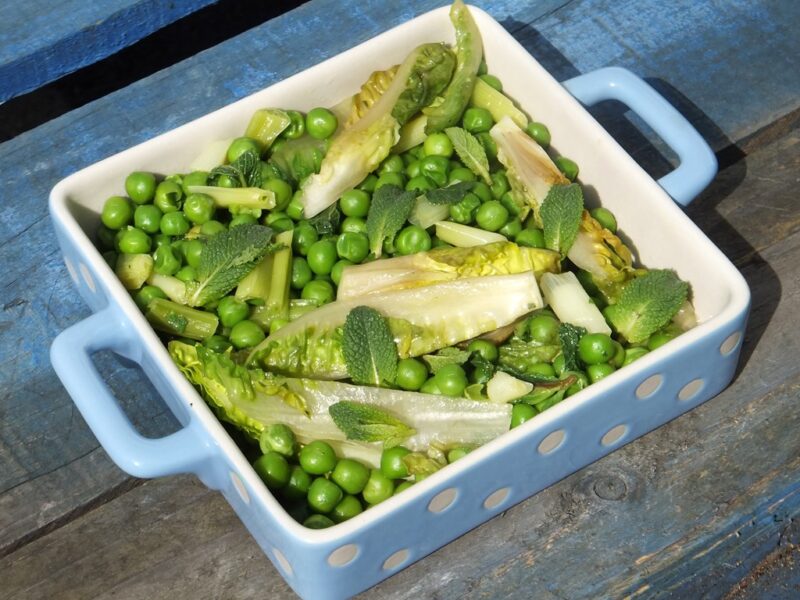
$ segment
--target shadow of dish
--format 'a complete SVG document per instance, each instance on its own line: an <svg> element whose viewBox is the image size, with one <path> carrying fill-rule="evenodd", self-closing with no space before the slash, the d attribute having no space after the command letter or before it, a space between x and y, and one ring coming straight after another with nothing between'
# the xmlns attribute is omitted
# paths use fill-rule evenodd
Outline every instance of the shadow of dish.
<svg viewBox="0 0 800 600"><path fill-rule="evenodd" d="M715 152L719 163L719 173L704 192L684 211L711 240L743 273L751 290L754 310L747 327L737 374L744 368L777 308L781 294L781 285L777 274L740 232L727 221L718 207L737 190L747 176L746 153L733 141L729 139L723 130L686 96L662 78L644 78L650 85L688 119ZM667 174L677 166L677 157L656 134L623 104L616 101L605 101L588 108L589 112L634 159L656 180ZM507 18L502 24L557 80L564 81L582 73L554 46L531 25ZM752 265L758 267L744 269Z"/></svg>

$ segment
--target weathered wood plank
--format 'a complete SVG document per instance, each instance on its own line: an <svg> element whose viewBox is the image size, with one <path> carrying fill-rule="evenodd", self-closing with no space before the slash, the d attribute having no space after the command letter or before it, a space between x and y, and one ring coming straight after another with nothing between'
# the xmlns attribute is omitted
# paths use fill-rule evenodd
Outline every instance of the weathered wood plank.
<svg viewBox="0 0 800 600"><path fill-rule="evenodd" d="M745 340L744 364L735 384L714 399L504 513L366 593L364 598L605 597L720 597L775 547L791 520L800 517L800 414L794 409L800 388L800 364L787 358L800 352L794 324L800 305L800 234L794 188L800 157L800 134L794 132L749 157L743 165L726 170L697 206L695 217L741 267L753 291L753 316ZM218 495L202 489L192 478L172 478L149 482L0 560L0 572L10 574L7 597L38 597L56 592L62 597L150 597L156 589L178 599L208 595L211 589L232 597L292 597L290 592Z"/></svg>
<svg viewBox="0 0 800 600"><path fill-rule="evenodd" d="M104 58L204 6L210 4L215 0L186 0L175 3L166 3L159 0L106 0L102 2L84 2L76 0L56 3L44 1L6 2L0 4L0 102L35 89L66 74Z"/></svg>

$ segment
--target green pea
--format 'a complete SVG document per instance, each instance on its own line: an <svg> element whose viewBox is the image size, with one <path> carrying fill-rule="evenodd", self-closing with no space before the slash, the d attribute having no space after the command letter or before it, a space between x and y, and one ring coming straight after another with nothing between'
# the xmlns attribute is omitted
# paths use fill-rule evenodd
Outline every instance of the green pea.
<svg viewBox="0 0 800 600"><path fill-rule="evenodd" d="M338 121L335 115L327 108L317 107L310 110L307 114L305 120L305 129L310 136L316 139L326 139L332 136L338 126Z"/></svg>
<svg viewBox="0 0 800 600"><path fill-rule="evenodd" d="M168 245L162 245L155 250L154 257L154 271L161 275L174 275L181 267L181 260L176 256L172 247Z"/></svg>
<svg viewBox="0 0 800 600"><path fill-rule="evenodd" d="M495 199L499 199L511 189L505 171L498 171L493 173L491 179L492 182L490 188L492 194Z"/></svg>
<svg viewBox="0 0 800 600"><path fill-rule="evenodd" d="M375 174L370 174L359 184L358 189L371 193L375 191L378 178Z"/></svg>
<svg viewBox="0 0 800 600"><path fill-rule="evenodd" d="M370 476L362 493L364 500L371 505L375 505L391 497L394 491L394 482L388 478L378 469L371 469Z"/></svg>
<svg viewBox="0 0 800 600"><path fill-rule="evenodd" d="M204 243L197 239L187 240L182 246L182 250L186 263L198 270L200 264L202 253L204 249Z"/></svg>
<svg viewBox="0 0 800 600"><path fill-rule="evenodd" d="M186 234L190 228L190 224L182 212L167 212L162 217L160 223L160 229L163 234L173 236L178 236Z"/></svg>
<svg viewBox="0 0 800 600"><path fill-rule="evenodd" d="M228 229L223 223L212 219L203 223L200 228L200 233L205 236L211 237Z"/></svg>
<svg viewBox="0 0 800 600"><path fill-rule="evenodd" d="M126 193L133 202L140 205L150 202L154 197L156 185L156 180L154 174L147 172L136 171L131 173L126 177L125 184Z"/></svg>
<svg viewBox="0 0 800 600"><path fill-rule="evenodd" d="M578 357L587 365L606 363L615 355L616 351L613 341L608 335L597 333L592 333L583 335L578 344Z"/></svg>
<svg viewBox="0 0 800 600"><path fill-rule="evenodd" d="M262 183L261 187L266 190L274 192L276 203L275 210L280 211L285 210L292 198L292 188L290 184L279 178L270 178Z"/></svg>
<svg viewBox="0 0 800 600"><path fill-rule="evenodd" d="M465 371L460 365L454 364L449 364L440 368L434 376L436 384L442 394L453 397L457 397L462 395L468 383Z"/></svg>
<svg viewBox="0 0 800 600"><path fill-rule="evenodd" d="M558 169L563 173L565 177L571 181L575 181L579 173L579 166L572 160L565 157L556 157L554 162Z"/></svg>
<svg viewBox="0 0 800 600"><path fill-rule="evenodd" d="M319 305L325 304L331 302L335 299L335 291L331 282L323 279L314 279L309 282L302 288L301 297L306 300L312 300L317 301Z"/></svg>
<svg viewBox="0 0 800 600"><path fill-rule="evenodd" d="M369 241L366 235L359 233L341 233L337 239L336 244L336 251L339 256L354 263L360 263L366 258L369 252Z"/></svg>
<svg viewBox="0 0 800 600"><path fill-rule="evenodd" d="M388 157L383 161L378 170L379 177L387 173L403 173L405 169L405 164L401 156L395 154Z"/></svg>
<svg viewBox="0 0 800 600"><path fill-rule="evenodd" d="M255 139L247 137L240 137L233 140L227 150L226 154L226 158L229 163L233 163L243 154L247 152L255 152L257 156L260 156L262 149L261 143Z"/></svg>
<svg viewBox="0 0 800 600"><path fill-rule="evenodd" d="M358 494L363 490L370 476L370 471L368 467L353 459L344 458L338 461L331 475L331 479L345 491L349 494Z"/></svg>
<svg viewBox="0 0 800 600"><path fill-rule="evenodd" d="M225 174L219 174L214 178L213 185L217 187L230 188L235 188L240 187L240 178Z"/></svg>
<svg viewBox="0 0 800 600"><path fill-rule="evenodd" d="M282 496L289 500L300 500L306 498L312 482L312 476L309 474L298 465L293 465L290 469L290 476L286 485L282 490Z"/></svg>
<svg viewBox="0 0 800 600"><path fill-rule="evenodd" d="M429 134L423 144L423 150L425 155L428 156L435 155L449 158L453 155L454 149L452 142L446 134L442 132Z"/></svg>
<svg viewBox="0 0 800 600"><path fill-rule="evenodd" d="M607 363L597 363L588 365L586 372L591 383L595 383L608 376L616 370L613 366Z"/></svg>
<svg viewBox="0 0 800 600"><path fill-rule="evenodd" d="M310 529L324 529L335 525L334 521L328 517L324 515L320 514L312 514L306 518L303 522L304 526Z"/></svg>
<svg viewBox="0 0 800 600"><path fill-rule="evenodd" d="M477 178L475 174L469 169L465 167L458 167L451 170L448 177L448 185L459 182L475 182Z"/></svg>
<svg viewBox="0 0 800 600"><path fill-rule="evenodd" d="M488 361L493 363L497 361L499 354L497 347L489 340L476 339L471 341L467 348L469 352L476 354Z"/></svg>
<svg viewBox="0 0 800 600"><path fill-rule="evenodd" d="M150 285L145 285L139 290L138 290L134 296L134 300L141 310L145 310L151 301L156 298L166 299L167 297L161 288Z"/></svg>
<svg viewBox="0 0 800 600"><path fill-rule="evenodd" d="M319 440L315 440L304 446L299 452L298 459L300 466L308 473L314 475L322 475L330 472L335 468L337 461L336 455L332 447L326 442Z"/></svg>
<svg viewBox="0 0 800 600"><path fill-rule="evenodd" d="M442 392L439 387L435 375L426 380L418 391L425 394L442 395Z"/></svg>
<svg viewBox="0 0 800 600"><path fill-rule="evenodd" d="M162 214L160 210L155 206L151 204L144 204L136 207L134 213L134 225L138 228L149 234L153 234L160 231L160 222Z"/></svg>
<svg viewBox="0 0 800 600"><path fill-rule="evenodd" d="M289 319L279 318L273 318L270 322L269 327L269 331L270 335L274 333L289 323Z"/></svg>
<svg viewBox="0 0 800 600"><path fill-rule="evenodd" d="M339 201L339 206L342 213L347 217L359 217L363 218L367 216L371 201L369 193L359 189L352 189L343 193Z"/></svg>
<svg viewBox="0 0 800 600"><path fill-rule="evenodd" d="M109 230L120 230L131 222L134 212L131 202L126 198L119 196L111 196L105 202L101 214L101 221Z"/></svg>
<svg viewBox="0 0 800 600"><path fill-rule="evenodd" d="M493 199L492 193L490 188L487 184L482 181L476 181L474 185L471 190L471 193L475 194L479 199L482 203Z"/></svg>
<svg viewBox="0 0 800 600"><path fill-rule="evenodd" d="M649 352L648 348L640 347L632 347L625 350L625 357L623 361L623 366L626 366L637 360Z"/></svg>
<svg viewBox="0 0 800 600"><path fill-rule="evenodd" d="M514 198L510 191L502 195L499 201L503 207L507 210L511 218L515 218L519 216L521 208L517 203Z"/></svg>
<svg viewBox="0 0 800 600"><path fill-rule="evenodd" d="M535 376L550 377L555 377L555 369L550 363L542 362L529 364L525 369L525 373L529 375Z"/></svg>
<svg viewBox="0 0 800 600"><path fill-rule="evenodd" d="M611 211L603 207L597 207L590 211L591 216L600 223L599 224L613 233L616 233L618 224L615 217Z"/></svg>
<svg viewBox="0 0 800 600"><path fill-rule="evenodd" d="M197 277L196 270L192 267L187 265L179 269L174 275L178 279L184 282L189 282L196 281Z"/></svg>
<svg viewBox="0 0 800 600"><path fill-rule="evenodd" d="M409 476L409 472L407 467L403 461L403 457L410 454L410 450L402 446L392 446L394 447L384 449L381 456L380 467L382 474L389 479L403 479Z"/></svg>
<svg viewBox="0 0 800 600"><path fill-rule="evenodd" d="M403 188L405 185L405 177L403 173L397 172L388 172L379 177L375 185L375 191L386 185L394 185Z"/></svg>
<svg viewBox="0 0 800 600"><path fill-rule="evenodd" d="M302 290L313 278L313 273L308 265L306 259L301 256L294 256L292 259L291 286L294 290Z"/></svg>
<svg viewBox="0 0 800 600"><path fill-rule="evenodd" d="M450 206L449 213L451 220L457 223L468 225L474 221L479 207L481 206L481 202L477 195L470 192L466 194L464 198L457 203Z"/></svg>
<svg viewBox="0 0 800 600"><path fill-rule="evenodd" d="M183 176L181 185L184 195L186 196L190 195L189 186L206 186L208 183L208 179L209 173L206 171L194 171Z"/></svg>
<svg viewBox="0 0 800 600"><path fill-rule="evenodd" d="M410 391L415 391L419 390L428 378L428 370L425 364L420 360L413 358L405 358L398 361L395 380L396 385L402 389Z"/></svg>
<svg viewBox="0 0 800 600"><path fill-rule="evenodd" d="M553 344L558 342L558 336L559 322L554 316L544 313L535 316L529 319L527 325L527 332L531 339L542 344Z"/></svg>
<svg viewBox="0 0 800 600"><path fill-rule="evenodd" d="M244 320L249 316L250 308L246 302L234 296L225 296L218 302L216 310L217 314L223 326L231 328L238 323Z"/></svg>
<svg viewBox="0 0 800 600"><path fill-rule="evenodd" d="M286 458L274 451L270 451L257 459L253 465L254 469L259 476L270 489L279 489L285 486L289 481L291 470Z"/></svg>
<svg viewBox="0 0 800 600"><path fill-rule="evenodd" d="M536 416L537 412L533 406L523 403L516 403L512 407L510 428L514 428L522 424Z"/></svg>
<svg viewBox="0 0 800 600"><path fill-rule="evenodd" d="M491 113L487 109L472 107L466 110L462 118L462 123L464 128L471 133L475 134L489 131L494 123Z"/></svg>
<svg viewBox="0 0 800 600"><path fill-rule="evenodd" d="M559 376L563 375L566 370L566 360L564 354L559 354L552 360L552 366L555 373Z"/></svg>
<svg viewBox="0 0 800 600"><path fill-rule="evenodd" d="M270 223L270 227L277 232L291 231L294 227L294 222L288 217L285 216L274 220Z"/></svg>
<svg viewBox="0 0 800 600"><path fill-rule="evenodd" d="M186 216L192 223L200 225L212 219L214 215L216 208L213 198L205 194L195 193L189 195L186 199L183 206L183 211Z"/></svg>
<svg viewBox="0 0 800 600"><path fill-rule="evenodd" d="M306 258L311 269L316 275L326 275L330 273L333 266L337 259L336 245L332 240L326 239L322 239L312 244L309 248Z"/></svg>
<svg viewBox="0 0 800 600"><path fill-rule="evenodd" d="M502 83L496 76L490 75L489 73L480 75L480 79L482 80L493 88L497 90L502 92L503 88Z"/></svg>
<svg viewBox="0 0 800 600"><path fill-rule="evenodd" d="M260 436L259 443L262 452L266 454L271 451L288 458L293 457L296 451L296 439L294 433L287 425L281 423L277 423L269 426Z"/></svg>
<svg viewBox="0 0 800 600"><path fill-rule="evenodd" d="M333 482L323 477L317 477L312 482L307 495L308 502L311 509L321 513L330 513L342 499L344 495L342 489Z"/></svg>
<svg viewBox="0 0 800 600"><path fill-rule="evenodd" d="M421 175L420 160L415 158L406 165L405 172L406 176L410 178L414 178Z"/></svg>
<svg viewBox="0 0 800 600"><path fill-rule="evenodd" d="M353 264L352 262L346 259L341 259L335 263L332 269L330 276L334 284L337 286L339 285L341 279L342 273L345 267Z"/></svg>
<svg viewBox="0 0 800 600"><path fill-rule="evenodd" d="M96 240L99 247L103 250L114 250L116 246L115 241L116 232L110 229L101 223L96 230Z"/></svg>
<svg viewBox="0 0 800 600"><path fill-rule="evenodd" d="M120 252L128 254L134 254L149 253L151 246L151 239L143 230L133 227L129 227L123 231L118 243Z"/></svg>
<svg viewBox="0 0 800 600"><path fill-rule="evenodd" d="M516 235L515 240L518 245L535 248L545 248L543 233L542 229L537 229L525 228Z"/></svg>
<svg viewBox="0 0 800 600"><path fill-rule="evenodd" d="M495 232L502 228L508 220L509 216L508 210L498 201L494 200L483 203L479 208L476 213L475 219L479 227L487 231Z"/></svg>
<svg viewBox="0 0 800 600"><path fill-rule="evenodd" d="M430 190L435 189L436 185L430 178L424 175L418 175L408 180L405 187L406 191L414 191L420 194Z"/></svg>
<svg viewBox="0 0 800 600"><path fill-rule="evenodd" d="M518 234L522 231L522 225L521 221L517 218L513 218L506 223L498 232L510 239L515 239Z"/></svg>
<svg viewBox="0 0 800 600"><path fill-rule="evenodd" d="M154 247L159 248L165 245L171 246L172 242L172 237L161 233L158 233L150 237L153 241Z"/></svg>
<svg viewBox="0 0 800 600"><path fill-rule="evenodd" d="M340 223L340 233L350 232L367 234L365 219L360 217L347 217Z"/></svg>
<svg viewBox="0 0 800 600"><path fill-rule="evenodd" d="M625 358L626 353L624 347L618 342L612 339L615 350L615 352L611 359L610 358L608 362L615 368L619 368L623 365Z"/></svg>
<svg viewBox="0 0 800 600"><path fill-rule="evenodd" d="M258 220L253 214L242 213L234 216L229 223L229 229L233 229L234 227L246 224L258 224Z"/></svg>
<svg viewBox="0 0 800 600"><path fill-rule="evenodd" d="M416 225L410 225L401 230L395 241L396 254L407 255L429 250L431 247L431 238L426 230Z"/></svg>
<svg viewBox="0 0 800 600"><path fill-rule="evenodd" d="M233 326L230 332L229 338L234 347L238 349L253 347L257 345L264 340L266 336L260 326L253 321L245 319L238 322Z"/></svg>
<svg viewBox="0 0 800 600"><path fill-rule="evenodd" d="M290 124L281 134L282 137L289 139L299 139L305 132L305 119L301 112L290 110L286 112L290 119ZM274 144L273 145L273 149L275 149Z"/></svg>
<svg viewBox="0 0 800 600"><path fill-rule="evenodd" d="M164 214L180 210L183 196L183 191L180 185L173 181L166 180L159 183L155 190L154 203Z"/></svg>
<svg viewBox="0 0 800 600"><path fill-rule="evenodd" d="M438 188L446 185L450 167L450 162L447 157L434 155L430 155L420 159L420 174L426 176L432 180Z"/></svg>
<svg viewBox="0 0 800 600"><path fill-rule="evenodd" d="M225 336L215 334L203 340L203 345L213 351L219 353L223 353L233 346Z"/></svg>
<svg viewBox="0 0 800 600"><path fill-rule="evenodd" d="M551 142L551 135L548 128L543 123L537 122L530 122L525 129L526 133L543 148L548 148Z"/></svg>
<svg viewBox="0 0 800 600"><path fill-rule="evenodd" d="M287 216L296 221L301 221L304 217L304 206L300 198L300 193L298 190L294 195L288 204L285 209Z"/></svg>
<svg viewBox="0 0 800 600"><path fill-rule="evenodd" d="M650 351L654 350L658 348L676 337L675 333L661 331L663 332L657 332L650 336L647 342L647 346Z"/></svg>
<svg viewBox="0 0 800 600"><path fill-rule="evenodd" d="M315 227L306 221L301 221L296 227L293 235L292 244L292 249L295 254L299 254L303 256L307 255L312 245L318 241L319 237L318 233Z"/></svg>
<svg viewBox="0 0 800 600"><path fill-rule="evenodd" d="M413 486L415 482L408 480L404 480L397 485L392 495L396 495L404 491Z"/></svg>
<svg viewBox="0 0 800 600"><path fill-rule="evenodd" d="M573 373L577 376L577 381L569 387L566 391L565 396L568 397L586 388L590 384L589 379L585 373L581 372L576 372L578 373Z"/></svg>
<svg viewBox="0 0 800 600"><path fill-rule="evenodd" d="M364 511L360 501L354 495L345 495L341 501L336 506L330 514L330 518L336 523L340 523L350 519Z"/></svg>
<svg viewBox="0 0 800 600"><path fill-rule="evenodd" d="M457 448L450 449L447 453L447 461L450 465L470 453L470 448L462 447L455 447Z"/></svg>

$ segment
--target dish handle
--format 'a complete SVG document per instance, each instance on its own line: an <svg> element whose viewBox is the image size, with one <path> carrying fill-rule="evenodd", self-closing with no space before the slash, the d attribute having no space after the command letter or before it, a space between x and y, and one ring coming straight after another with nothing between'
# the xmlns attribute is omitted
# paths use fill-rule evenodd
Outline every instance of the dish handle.
<svg viewBox="0 0 800 600"><path fill-rule="evenodd" d="M622 67L605 67L563 82L564 87L583 104L589 106L604 100L617 100L626 105L647 123L679 157L680 163L675 170L657 181L678 204L686 206L710 183L717 171L717 160L711 149L693 126L661 95L642 79Z"/></svg>
<svg viewBox="0 0 800 600"><path fill-rule="evenodd" d="M94 365L91 356L97 351L108 350L132 360L141 366L141 351L128 322L111 305L68 328L58 335L52 343L50 355L54 369L97 439L115 463L126 472L136 477L149 478L180 473L196 473L205 481L212 449L199 433L191 419L181 430L161 438L145 438L134 427Z"/></svg>

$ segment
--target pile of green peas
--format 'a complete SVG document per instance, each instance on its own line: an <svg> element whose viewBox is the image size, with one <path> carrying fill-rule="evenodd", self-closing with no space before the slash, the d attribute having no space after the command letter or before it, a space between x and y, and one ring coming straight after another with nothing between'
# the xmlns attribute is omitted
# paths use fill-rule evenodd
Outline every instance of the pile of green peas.
<svg viewBox="0 0 800 600"><path fill-rule="evenodd" d="M290 427L276 423L267 428L260 438L261 455L253 463L254 470L294 518L309 528L325 528L347 520L401 492L420 479L412 476L403 460L411 451L401 445L384 449L381 455L379 468L373 468L353 458L340 458L329 443L318 439L300 447ZM467 449L457 448L447 453L447 462L453 462L467 453Z"/></svg>

